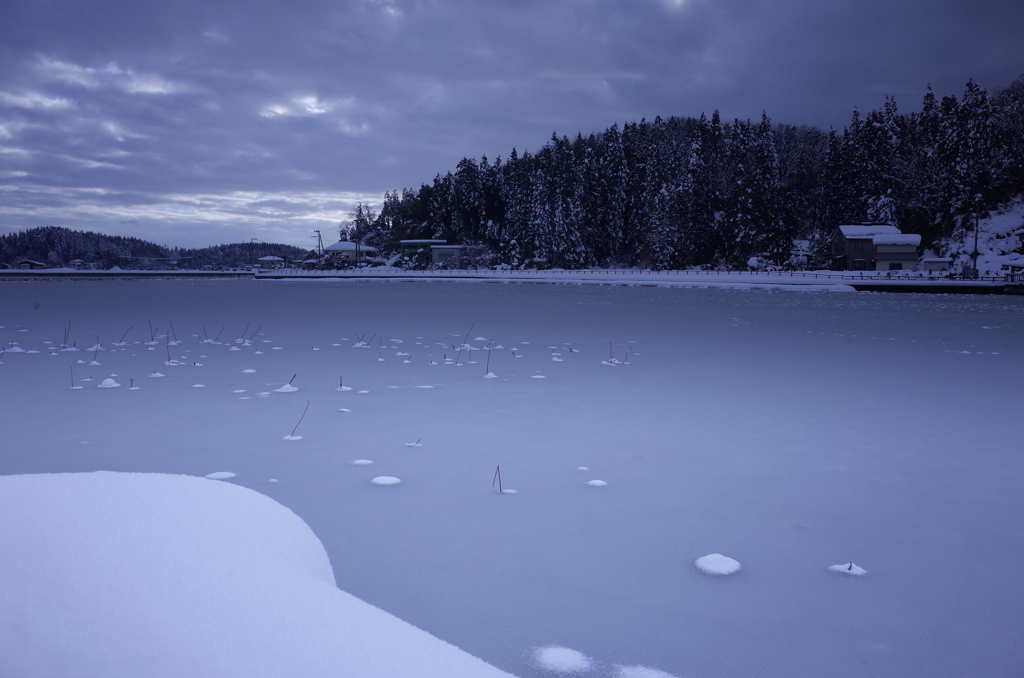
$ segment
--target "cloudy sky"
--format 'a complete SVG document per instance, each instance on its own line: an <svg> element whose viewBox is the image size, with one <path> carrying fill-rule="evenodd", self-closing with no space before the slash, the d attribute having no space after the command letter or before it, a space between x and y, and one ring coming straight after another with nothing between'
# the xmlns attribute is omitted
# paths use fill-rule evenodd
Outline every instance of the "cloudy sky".
<svg viewBox="0 0 1024 678"><path fill-rule="evenodd" d="M843 127L855 106L868 111L893 94L903 111L915 110L928 83L940 94L960 94L968 77L993 90L1024 74L1024 2L1014 0L348 0L4 0L0 5L0 233L49 224L137 237L183 247L256 239L308 246L314 228L333 241L339 224L358 201L379 204L383 191L417 186L453 168L461 157L506 156L512 148L536 150L552 135L598 132L614 122L719 111L727 118L758 117L763 109L777 122Z"/></svg>

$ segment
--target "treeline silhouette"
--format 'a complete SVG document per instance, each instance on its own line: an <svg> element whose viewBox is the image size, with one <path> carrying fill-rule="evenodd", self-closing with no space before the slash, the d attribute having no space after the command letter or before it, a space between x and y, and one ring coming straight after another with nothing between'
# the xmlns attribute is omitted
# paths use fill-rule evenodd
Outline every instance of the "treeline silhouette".
<svg viewBox="0 0 1024 678"><path fill-rule="evenodd" d="M54 267L68 267L76 260L80 260L82 265L105 269L116 267L124 269L164 269L176 266L180 268L199 269L207 266L215 268L231 268L253 265L260 256L278 256L290 261L301 258L307 251L288 245L264 243L245 243L227 244L195 249L166 247L133 237L114 236L85 231L77 231L62 227L49 226L35 228L0 236L0 262L12 266L21 260L29 259Z"/></svg>
<svg viewBox="0 0 1024 678"><path fill-rule="evenodd" d="M717 112L708 117L643 120L574 139L554 134L546 145L533 153L512 151L507 159L465 158L453 170L416 189L388 192L378 215L359 205L344 236L389 251L402 239L443 238L454 244L478 245L485 263L517 267L540 264L568 268L620 265L668 268L745 266L752 256L782 266L788 262L795 238L809 240L819 265L828 265L826 239L839 223L892 223L907 233L921 233L926 248L973 229L973 217L1024 191L1024 77L992 95L971 80L962 95L938 97L929 89L918 112L899 113L895 100L886 96L883 107L864 114L854 111L849 125L841 131L772 123L770 119L722 121Z"/></svg>

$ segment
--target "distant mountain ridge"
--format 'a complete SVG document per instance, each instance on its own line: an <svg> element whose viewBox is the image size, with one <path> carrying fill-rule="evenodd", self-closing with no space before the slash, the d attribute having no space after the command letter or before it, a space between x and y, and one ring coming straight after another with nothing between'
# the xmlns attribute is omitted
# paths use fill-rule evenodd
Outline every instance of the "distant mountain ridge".
<svg viewBox="0 0 1024 678"><path fill-rule="evenodd" d="M29 259L43 263L50 267L67 267L77 260L85 266L107 269L117 266L123 269L161 269L173 267L195 269L206 267L225 268L249 266L262 256L278 256L288 260L300 259L307 251L290 245L267 243L234 243L196 249L169 248L133 237L113 236L87 231L77 231L63 227L45 226L0 236L0 264L15 265L18 261Z"/></svg>

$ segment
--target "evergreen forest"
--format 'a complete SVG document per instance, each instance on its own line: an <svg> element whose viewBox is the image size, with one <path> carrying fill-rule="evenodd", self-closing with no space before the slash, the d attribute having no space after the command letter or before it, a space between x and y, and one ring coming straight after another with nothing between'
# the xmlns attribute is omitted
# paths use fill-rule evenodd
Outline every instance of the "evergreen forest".
<svg viewBox="0 0 1024 678"><path fill-rule="evenodd" d="M539 266L568 268L638 266L654 269L745 268L752 258L784 268L790 261L794 240L808 240L816 266L828 266L827 239L838 224L883 222L922 236L922 247L940 247L943 240L971 231L974 218L1024 191L1024 76L992 94L971 80L962 95L937 97L929 88L918 111L901 114L894 99L886 96L883 107L863 114L855 110L843 131L773 123L770 119L722 121L718 113L697 118L658 118L612 126L598 134L553 137L536 152L512 150L506 159L463 158L455 169L418 188L386 193L379 215L360 204L341 235L392 252L399 240L434 238L477 247L481 263L509 267Z"/></svg>

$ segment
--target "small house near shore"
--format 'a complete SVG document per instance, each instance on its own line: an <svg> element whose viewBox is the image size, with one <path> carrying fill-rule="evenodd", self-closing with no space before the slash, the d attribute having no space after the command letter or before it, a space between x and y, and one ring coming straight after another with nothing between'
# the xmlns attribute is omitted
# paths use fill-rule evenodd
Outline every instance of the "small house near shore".
<svg viewBox="0 0 1024 678"><path fill-rule="evenodd" d="M461 245L435 244L430 247L431 260L431 264L435 266L449 267L453 267L457 268L462 266L467 247Z"/></svg>
<svg viewBox="0 0 1024 678"><path fill-rule="evenodd" d="M861 224L859 225L841 225L834 232L831 240L832 246L831 268L835 270L884 271L915 270L917 263L921 236L916 234L902 234L898 227L882 224Z"/></svg>
<svg viewBox="0 0 1024 678"><path fill-rule="evenodd" d="M18 269L29 270L35 270L46 269L47 265L44 263L27 259L17 261L16 266Z"/></svg>
<svg viewBox="0 0 1024 678"><path fill-rule="evenodd" d="M415 240L403 240L399 241L397 250L400 256L412 258L424 254L424 265L428 257L430 266L444 268L461 268L474 257L479 255L481 247L475 246L448 244L447 240L441 239L419 239Z"/></svg>
<svg viewBox="0 0 1024 678"><path fill-rule="evenodd" d="M351 241L340 241L324 247L324 252L326 256L330 257L333 263L345 265L355 265L366 264L377 252L376 248Z"/></svg>
<svg viewBox="0 0 1024 678"><path fill-rule="evenodd" d="M952 257L943 257L939 256L932 250L925 250L920 260L920 270L927 273L941 273L948 272L952 269L953 261Z"/></svg>
<svg viewBox="0 0 1024 678"><path fill-rule="evenodd" d="M271 269L280 268L284 263L284 258L271 255L267 255L259 258L257 261L257 266L261 269Z"/></svg>
<svg viewBox="0 0 1024 678"><path fill-rule="evenodd" d="M434 246L442 246L447 245L447 240L441 239L409 239L398 241L397 252L403 257L411 257L424 252L429 253Z"/></svg>

